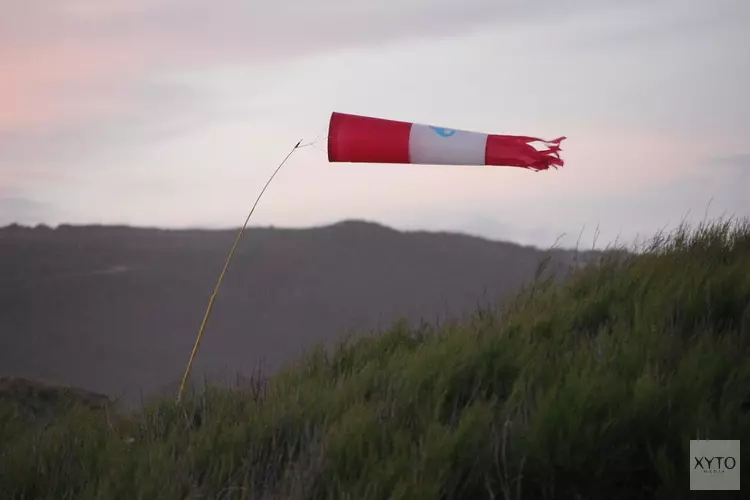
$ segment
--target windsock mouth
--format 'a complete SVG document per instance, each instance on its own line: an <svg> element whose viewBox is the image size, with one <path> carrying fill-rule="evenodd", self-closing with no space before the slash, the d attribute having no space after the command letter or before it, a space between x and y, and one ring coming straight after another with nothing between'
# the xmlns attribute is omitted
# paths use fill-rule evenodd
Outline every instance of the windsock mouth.
<svg viewBox="0 0 750 500"><path fill-rule="evenodd" d="M335 125L339 115L339 113L334 111L331 114L329 121L329 125L328 129L329 131L327 139L327 154L329 162L334 162L334 156L336 136L337 135L333 133L336 129Z"/></svg>
<svg viewBox="0 0 750 500"><path fill-rule="evenodd" d="M363 163L409 163L409 135L411 127L410 123L349 114L337 112L333 112L329 123L328 146L328 162Z"/></svg>

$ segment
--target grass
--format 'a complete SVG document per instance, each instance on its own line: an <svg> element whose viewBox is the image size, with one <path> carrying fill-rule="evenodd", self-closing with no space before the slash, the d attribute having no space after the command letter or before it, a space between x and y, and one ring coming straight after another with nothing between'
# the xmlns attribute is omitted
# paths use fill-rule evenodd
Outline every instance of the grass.
<svg viewBox="0 0 750 500"><path fill-rule="evenodd" d="M79 405L48 416L6 411L0 422L0 499L381 499L569 499L701 498L689 489L689 439L750 439L750 224L746 219L683 227L626 256L621 251L560 281L544 274L502 310L480 310L459 323L413 329L400 322L381 335L344 343L332 352L319 349L271 380L250 379L232 388L210 387L179 405L168 399L148 406L136 413L113 416L113 412ZM742 468L743 484L749 485L748 467Z"/></svg>

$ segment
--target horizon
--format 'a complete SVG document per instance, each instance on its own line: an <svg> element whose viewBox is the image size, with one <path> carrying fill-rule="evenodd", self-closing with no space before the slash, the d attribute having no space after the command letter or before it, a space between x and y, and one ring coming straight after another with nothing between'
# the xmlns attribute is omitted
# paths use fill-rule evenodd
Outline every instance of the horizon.
<svg viewBox="0 0 750 500"><path fill-rule="evenodd" d="M631 2L574 0L565 4L536 0L519 5L488 0L349 3L344 0L248 5L241 1L155 0L65 0L58 2L0 0L5 15L0 20L0 108L0 224L93 224L172 228L239 228L252 201L282 157L300 138L315 145L295 152L259 206L252 225L298 228L320 227L344 220L367 220L400 230L448 231L534 246L599 246L651 237L664 228L720 216L750 217L750 130L749 117L750 60L746 56L750 4L744 0ZM329 164L323 151L328 117L336 111L484 132L545 137L563 136L563 168L536 173L514 168Z"/></svg>
<svg viewBox="0 0 750 500"><path fill-rule="evenodd" d="M684 219L681 223L673 227L665 227L651 235L639 236L631 241L616 240L603 246L599 245L595 235L592 246L580 245L585 228L580 232L575 244L567 246L559 243L565 240L561 235L553 245L541 245L508 240L462 230L443 229L401 228L371 220L361 219L343 219L331 222L305 226L254 225L248 224L244 232L255 230L286 231L312 231L345 225L357 224L372 226L406 235L424 233L435 235L460 236L479 239L492 243L506 244L534 250L576 252L581 253L614 251L639 252L643 245L660 240L662 236L671 234L683 228L695 228L698 223L712 225L737 222L738 218L718 218L714 219L705 219L696 223L688 222ZM0 231L18 229L27 231L44 230L56 231L62 229L108 229L165 232L194 232L207 233L230 232L235 234L240 230L241 225L221 227L205 227L197 226L171 227L107 223L62 223L51 225L43 223L31 224L22 224L15 222L0 226ZM750 216L740 219L750 223Z"/></svg>

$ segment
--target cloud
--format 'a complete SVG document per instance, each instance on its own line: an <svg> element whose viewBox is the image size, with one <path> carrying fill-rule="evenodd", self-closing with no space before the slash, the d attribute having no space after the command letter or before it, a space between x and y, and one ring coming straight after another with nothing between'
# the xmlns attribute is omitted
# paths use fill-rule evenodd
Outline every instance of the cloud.
<svg viewBox="0 0 750 500"><path fill-rule="evenodd" d="M180 131L180 127L191 122L199 122L214 113L219 112L210 96L183 82L157 80L135 82L117 89L109 94L110 101L117 104L117 112L103 112L90 115L85 119L68 121L62 126L46 126L30 130L10 131L0 135L0 161L8 165L22 165L26 167L46 164L51 161L58 164L64 164L83 155L112 154L112 149L127 150L129 146L142 141L157 141Z"/></svg>
<svg viewBox="0 0 750 500"><path fill-rule="evenodd" d="M0 20L0 107L0 133L67 125L71 122L91 120L126 109L126 103L109 96L147 73L228 64L274 63L284 59L327 50L427 36L442 37L464 33L474 27L492 22L511 23L526 20L560 17L597 3L589 0L578 0L563 7L551 0L519 3L493 0L464 0L460 2L441 0L410 0L367 2L346 0L255 2L240 0L218 0L214 2L199 0L108 1L66 0L52 3L42 0L0 0L0 8L4 14Z"/></svg>
<svg viewBox="0 0 750 500"><path fill-rule="evenodd" d="M424 37L451 37L493 23L500 28L530 22L562 23L578 15L591 16L598 11L615 8L618 3L583 0L562 3L552 0L517 2L490 0L386 0L378 2L344 0L257 2L241 0L218 0L214 2L199 0L111 0L107 2L92 0L62 0L51 4L43 0L0 0L3 16L0 20L0 109L0 133L32 133L77 123L98 123L103 117L114 117L136 105L149 106L123 96L134 83L148 74L234 64L270 64L320 51ZM639 1L617 9L637 17L645 15L637 8L649 2ZM642 36L641 30L658 23L652 22L626 32L631 36ZM674 0L660 4L662 15L668 7L677 5Z"/></svg>

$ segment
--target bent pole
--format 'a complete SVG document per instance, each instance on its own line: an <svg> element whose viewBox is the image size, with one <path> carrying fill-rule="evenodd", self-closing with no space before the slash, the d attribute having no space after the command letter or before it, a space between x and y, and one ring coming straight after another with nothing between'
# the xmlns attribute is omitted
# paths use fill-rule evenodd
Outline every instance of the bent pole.
<svg viewBox="0 0 750 500"><path fill-rule="evenodd" d="M181 382L177 396L177 403L181 402L192 367L215 301L227 270L236 249L253 213L266 190L277 174L292 155L300 146L302 141L300 139L297 143L282 161L270 177L256 199L243 225L239 231L231 248L229 253L211 296L201 324Z"/></svg>

